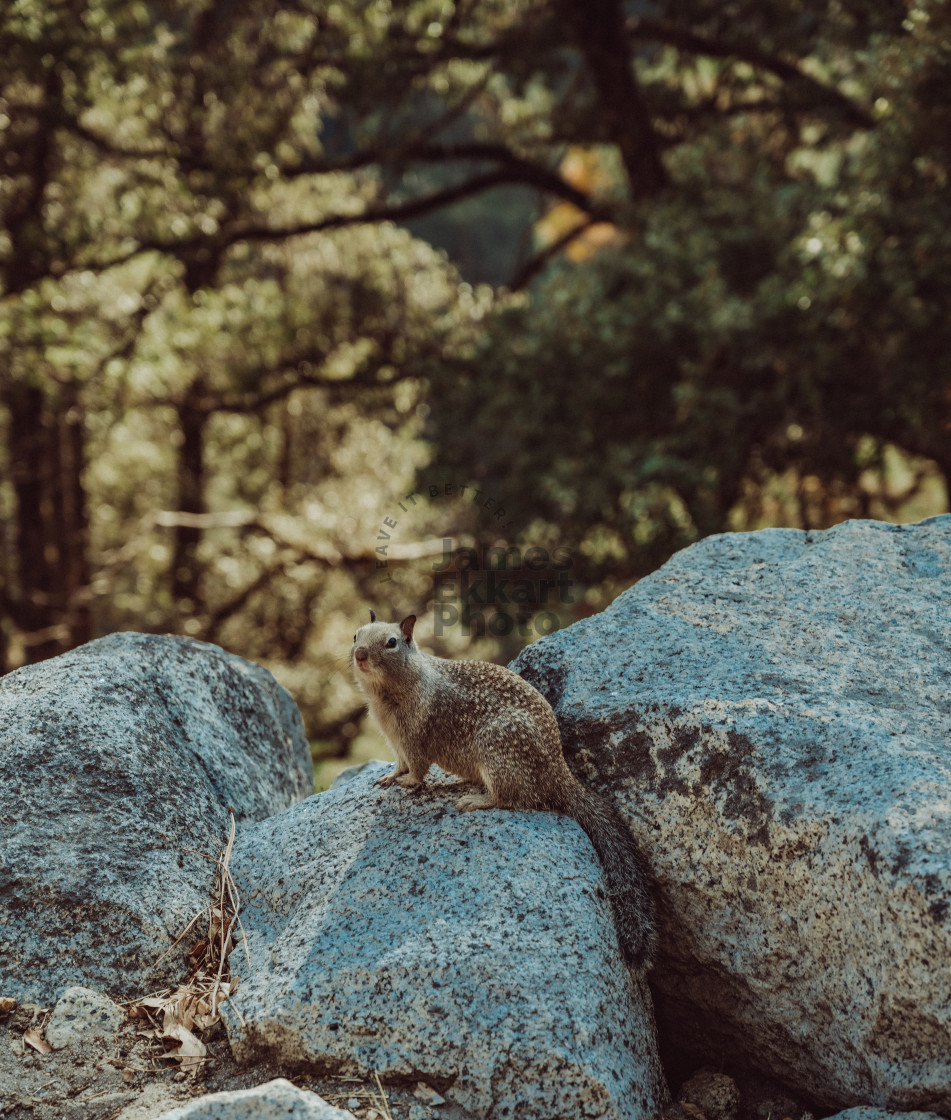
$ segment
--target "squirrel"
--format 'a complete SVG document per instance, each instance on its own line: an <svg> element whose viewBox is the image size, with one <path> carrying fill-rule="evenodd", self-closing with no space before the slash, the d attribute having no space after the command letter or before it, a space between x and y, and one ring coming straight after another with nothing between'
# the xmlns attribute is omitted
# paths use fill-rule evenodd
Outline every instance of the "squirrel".
<svg viewBox="0 0 951 1120"><path fill-rule="evenodd" d="M371 609L371 622L357 630L349 657L352 671L397 758L395 769L377 781L382 786L420 787L433 763L452 775L483 786L486 792L465 795L455 803L461 811L496 808L558 812L575 820L588 835L603 866L622 955L628 965L640 973L652 965L656 939L653 911L643 859L630 831L613 802L586 788L568 769L556 720L549 702L523 678L505 667L482 661L451 661L422 652L414 639L415 614L404 618L400 624L379 622Z"/></svg>

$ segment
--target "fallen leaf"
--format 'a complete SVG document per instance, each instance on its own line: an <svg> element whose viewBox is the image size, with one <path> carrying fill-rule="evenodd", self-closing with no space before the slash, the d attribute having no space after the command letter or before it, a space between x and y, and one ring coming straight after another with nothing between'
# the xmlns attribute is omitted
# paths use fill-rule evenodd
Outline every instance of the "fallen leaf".
<svg viewBox="0 0 951 1120"><path fill-rule="evenodd" d="M46 1055L52 1052L52 1049L46 1040L41 1037L37 1031L31 1029L26 1031L23 1037L24 1041L35 1050L42 1055Z"/></svg>
<svg viewBox="0 0 951 1120"><path fill-rule="evenodd" d="M176 1049L168 1055L179 1061L182 1069L196 1074L207 1052L205 1045L180 1022L172 1021L163 1031L163 1037L178 1045Z"/></svg>
<svg viewBox="0 0 951 1120"><path fill-rule="evenodd" d="M171 996L163 1008L163 1025L161 1035L162 1039L172 1042L174 1051L168 1054L180 1063L182 1069L196 1074L208 1049L194 1034L192 1029L196 1024L196 1010L199 1000L195 993L182 986ZM205 1025L199 1022L198 1027Z"/></svg>
<svg viewBox="0 0 951 1120"><path fill-rule="evenodd" d="M418 1099L431 1106L437 1106L445 1103L445 1099L434 1089L430 1086L422 1082L417 1082L415 1089L413 1090L414 1094Z"/></svg>
<svg viewBox="0 0 951 1120"><path fill-rule="evenodd" d="M9 1012L15 1009L17 1005L17 1001L10 997L0 997L0 1012L5 1013Z"/></svg>

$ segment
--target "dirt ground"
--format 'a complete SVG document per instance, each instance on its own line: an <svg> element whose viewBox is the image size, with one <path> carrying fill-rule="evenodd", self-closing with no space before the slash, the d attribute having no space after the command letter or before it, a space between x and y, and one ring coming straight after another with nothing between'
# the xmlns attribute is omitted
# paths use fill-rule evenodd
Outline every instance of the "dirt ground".
<svg viewBox="0 0 951 1120"><path fill-rule="evenodd" d="M299 1087L316 1092L329 1103L349 1111L363 1120L462 1120L471 1115L422 1084L394 1086L358 1079L321 1078L268 1065L242 1069L235 1064L221 1023L204 1036L209 1055L196 1075L181 1072L176 1062L162 1056L154 1041L141 1036L135 1023L125 1023L114 1042L93 1039L42 1055L23 1039L31 1029L41 1037L48 1011L28 1004L0 1016L0 1120L151 1120L199 1096L220 1091L252 1087L283 1076Z"/></svg>

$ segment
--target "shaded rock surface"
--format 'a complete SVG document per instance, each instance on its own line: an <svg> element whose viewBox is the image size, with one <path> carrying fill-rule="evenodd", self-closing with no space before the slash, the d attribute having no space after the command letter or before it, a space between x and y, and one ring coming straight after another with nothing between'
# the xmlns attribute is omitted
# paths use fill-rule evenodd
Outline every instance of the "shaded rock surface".
<svg viewBox="0 0 951 1120"><path fill-rule="evenodd" d="M951 1116L951 1001L946 983L951 952L951 516L904 526L854 520L824 532L774 530L712 537L679 554L596 616L528 647L512 665L541 690L554 706L570 760L583 778L615 795L649 857L661 891L661 956L651 978L663 1033L697 1055L772 1073L827 1107L867 1104L898 1110L929 1109Z"/></svg>
<svg viewBox="0 0 951 1120"><path fill-rule="evenodd" d="M353 1120L353 1113L333 1107L314 1093L299 1089L285 1079L276 1079L254 1088L211 1094L162 1114L159 1120Z"/></svg>
<svg viewBox="0 0 951 1120"><path fill-rule="evenodd" d="M222 1010L238 1062L276 1061L346 1073L423 1081L476 1117L653 1118L667 1097L656 1052L649 992L624 969L595 854L577 824L555 815L495 811L461 814L454 808L454 794L433 779L425 792L381 789L372 783L390 768L379 763L351 776L349 781L238 834L230 866L241 889L250 968L240 947L231 957L231 969L243 977L236 994Z"/></svg>
<svg viewBox="0 0 951 1120"><path fill-rule="evenodd" d="M189 919L206 905L215 867L202 853L216 858L228 834L230 804L239 822L262 819L312 791L312 771L301 719L291 698L266 670L209 645L188 639L123 633L100 639L60 657L0 677L0 969L7 997L50 1001L72 983L116 994L139 993L179 976L182 964L173 956L154 968Z"/></svg>

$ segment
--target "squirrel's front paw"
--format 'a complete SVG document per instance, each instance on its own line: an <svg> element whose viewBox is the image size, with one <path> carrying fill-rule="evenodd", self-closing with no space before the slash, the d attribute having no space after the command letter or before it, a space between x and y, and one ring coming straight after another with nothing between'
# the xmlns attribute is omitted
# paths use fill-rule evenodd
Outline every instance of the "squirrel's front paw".
<svg viewBox="0 0 951 1120"><path fill-rule="evenodd" d="M414 778L411 774L407 773L395 778L396 784L405 789L412 789L421 787L422 783L420 779Z"/></svg>
<svg viewBox="0 0 951 1120"><path fill-rule="evenodd" d="M380 777L374 784L383 787L389 787L395 782L399 780L400 772L396 769Z"/></svg>

